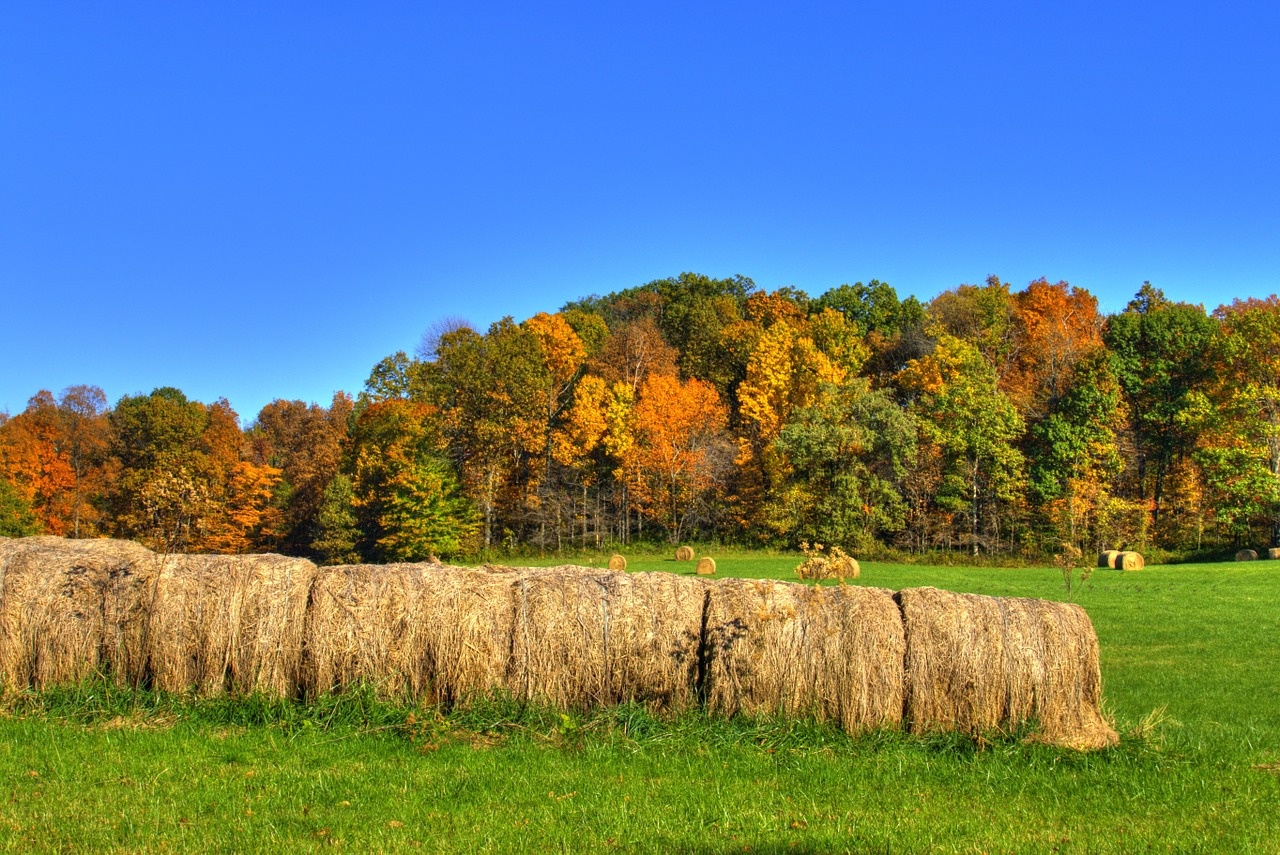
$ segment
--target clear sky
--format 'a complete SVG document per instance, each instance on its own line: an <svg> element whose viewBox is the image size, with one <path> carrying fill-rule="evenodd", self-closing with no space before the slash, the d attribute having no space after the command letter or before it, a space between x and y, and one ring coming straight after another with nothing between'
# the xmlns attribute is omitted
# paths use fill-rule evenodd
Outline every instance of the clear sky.
<svg viewBox="0 0 1280 855"><path fill-rule="evenodd" d="M877 278L921 299L994 273L1019 288L1040 275L1090 289L1106 311L1119 311L1146 279L1174 298L1208 305L1280 291L1280 11L1270 2L1096 2L570 3L14 2L6 3L0 34L0 406L16 414L35 391L83 383L103 386L110 400L169 384L204 402L226 396L247 423L274 397L327 403L335 389L357 392L378 358L413 347L433 320L458 315L482 328L505 314L521 319L576 298L688 272L750 276L764 289L792 285L815 295L840 284Z"/></svg>

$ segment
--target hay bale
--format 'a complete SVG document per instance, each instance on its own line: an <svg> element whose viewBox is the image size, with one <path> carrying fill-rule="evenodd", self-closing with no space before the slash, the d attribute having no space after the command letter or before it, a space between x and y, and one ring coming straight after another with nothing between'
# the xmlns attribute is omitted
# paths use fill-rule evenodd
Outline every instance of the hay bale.
<svg viewBox="0 0 1280 855"><path fill-rule="evenodd" d="M696 571L698 575L714 575L716 572L716 562L711 557L703 557L698 562L696 566Z"/></svg>
<svg viewBox="0 0 1280 855"><path fill-rule="evenodd" d="M679 561L690 561L694 559L695 553L692 547L686 546L679 546L675 552L675 559Z"/></svg>
<svg viewBox="0 0 1280 855"><path fill-rule="evenodd" d="M977 736L992 732L1009 731L1029 722L1036 722L1035 738L1066 747L1090 749L1114 744L1119 738L1100 713L1100 673L1097 637L1087 615L1079 606L1033 599L997 598L919 588L899 592L906 637L906 720L912 731L957 730Z"/></svg>
<svg viewBox="0 0 1280 855"><path fill-rule="evenodd" d="M134 542L103 539L70 540L46 536L10 540L0 546L0 682L15 688L35 688L79 682L98 670L110 673L118 684L134 684L142 680L145 669L144 630L156 569L154 554Z"/></svg>
<svg viewBox="0 0 1280 855"><path fill-rule="evenodd" d="M508 690L521 699L579 709L635 701L666 709L685 709L694 705L706 587L698 580L661 573L583 573L583 568L561 567L525 572L515 589L516 617Z"/></svg>
<svg viewBox="0 0 1280 855"><path fill-rule="evenodd" d="M1268 560L1280 560L1280 547L1272 547L1267 549L1267 556Z"/></svg>
<svg viewBox="0 0 1280 855"><path fill-rule="evenodd" d="M1145 562L1141 554L1134 552L1127 551L1119 553L1116 558L1114 568L1124 571L1131 571L1142 570L1145 566Z"/></svg>
<svg viewBox="0 0 1280 855"><path fill-rule="evenodd" d="M1256 550L1246 548L1238 551L1235 555L1235 561L1251 561L1259 559Z"/></svg>
<svg viewBox="0 0 1280 855"><path fill-rule="evenodd" d="M169 692L193 691L200 696L215 696L229 691L240 695L258 692L277 697L295 697L302 688L302 649L310 592L317 568L308 560L276 555L166 555L156 583L156 591L148 629L148 650L155 686Z"/></svg>
<svg viewBox="0 0 1280 855"><path fill-rule="evenodd" d="M627 566L627 562L625 557L619 554L613 554L608 561L608 569L612 571L625 571Z"/></svg>
<svg viewBox="0 0 1280 855"><path fill-rule="evenodd" d="M423 564L359 565L321 568L315 581L305 639L307 692L311 697L365 683L373 686L380 696L402 700L422 699L450 707L495 690L504 684L510 654L513 614L512 588L519 577L514 573Z"/></svg>
<svg viewBox="0 0 1280 855"><path fill-rule="evenodd" d="M850 586L819 587L767 580L725 579L710 583L705 639L707 660L705 692L708 708L722 715L747 714L811 715L820 720L834 721L851 734L877 727L898 727L903 713L903 657L905 646L901 616L890 591Z"/></svg>
<svg viewBox="0 0 1280 855"><path fill-rule="evenodd" d="M1117 558L1122 554L1117 550L1107 550L1100 553L1098 557L1098 562L1097 566L1100 568L1105 568L1116 569Z"/></svg>

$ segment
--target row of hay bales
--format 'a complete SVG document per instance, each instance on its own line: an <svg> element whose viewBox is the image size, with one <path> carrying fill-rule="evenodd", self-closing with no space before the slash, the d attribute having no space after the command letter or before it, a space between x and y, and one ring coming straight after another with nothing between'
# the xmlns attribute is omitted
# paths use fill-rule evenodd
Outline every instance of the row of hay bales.
<svg viewBox="0 0 1280 855"><path fill-rule="evenodd" d="M80 680L99 670L120 682L202 695L257 692L290 697L314 696L367 682L388 698L454 705L497 690L527 700L584 708L637 700L668 711L703 706L717 715L808 714L855 732L884 727L988 733L1035 722L1039 739L1085 749L1111 744L1117 736L1101 715L1098 643L1088 616L1075 604L957 594L931 589L886 590L563 567L546 569L460 568L428 564L323 567L281 556L156 555L131 542L40 537L0 542L0 671L6 686L38 688Z"/></svg>
<svg viewBox="0 0 1280 855"><path fill-rule="evenodd" d="M1245 548L1238 551L1235 555L1235 561L1246 561L1259 560L1260 556L1259 552L1249 548ZM1266 560L1280 560L1280 548L1272 547L1261 551L1261 556L1265 556Z"/></svg>

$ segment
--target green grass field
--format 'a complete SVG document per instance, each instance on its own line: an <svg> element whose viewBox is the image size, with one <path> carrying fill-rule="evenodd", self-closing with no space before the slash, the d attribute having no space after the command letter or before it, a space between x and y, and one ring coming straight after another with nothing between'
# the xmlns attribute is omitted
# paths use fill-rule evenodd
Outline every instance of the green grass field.
<svg viewBox="0 0 1280 855"><path fill-rule="evenodd" d="M1115 749L1084 755L1005 738L981 745L965 738L875 734L855 739L811 722L714 721L698 714L662 721L633 706L584 717L496 702L446 716L379 705L361 694L305 706L254 699L198 702L114 692L93 684L37 697L8 695L0 721L0 851L300 851L337 847L351 851L454 851L939 852L1166 851L1280 852L1280 564L1257 563L1157 566L1135 573L1099 570L1068 594L1056 569L977 569L865 564L858 583L895 589L923 585L984 594L1071 599L1089 610L1101 642L1105 706L1125 739ZM795 555L715 554L721 576L793 578ZM632 555L629 569L692 572L692 564Z"/></svg>

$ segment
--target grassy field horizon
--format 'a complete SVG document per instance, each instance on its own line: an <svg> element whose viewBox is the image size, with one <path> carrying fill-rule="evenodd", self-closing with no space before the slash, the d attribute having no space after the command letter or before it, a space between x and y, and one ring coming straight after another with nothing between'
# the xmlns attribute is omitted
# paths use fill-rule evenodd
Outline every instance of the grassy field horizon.
<svg viewBox="0 0 1280 855"><path fill-rule="evenodd" d="M1014 735L988 741L882 732L856 738L804 721L715 721L699 713L668 719L631 707L583 715L494 703L469 711L403 710L352 697L308 705L248 699L198 702L133 693L114 694L93 685L42 695L8 693L0 720L0 774L8 795L0 810L0 850L308 851L321 846L370 851L963 851L1280 851L1280 564L1261 562L1164 565L1127 573L1098 569L1068 590L1058 568L973 568L865 563L855 584L894 589L929 586L964 592L1077 602L1092 618L1101 646L1104 706L1123 738L1115 749L1083 754L1023 742ZM794 579L795 555L713 550L719 576ZM627 569L693 573L693 563L636 553Z"/></svg>

